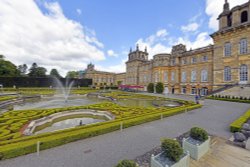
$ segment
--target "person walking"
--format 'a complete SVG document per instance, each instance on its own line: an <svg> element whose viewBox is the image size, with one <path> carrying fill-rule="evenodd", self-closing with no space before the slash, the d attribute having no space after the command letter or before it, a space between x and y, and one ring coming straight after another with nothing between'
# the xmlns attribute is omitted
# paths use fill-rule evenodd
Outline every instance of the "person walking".
<svg viewBox="0 0 250 167"><path fill-rule="evenodd" d="M196 94L195 99L196 104L199 104L199 98L198 94Z"/></svg>

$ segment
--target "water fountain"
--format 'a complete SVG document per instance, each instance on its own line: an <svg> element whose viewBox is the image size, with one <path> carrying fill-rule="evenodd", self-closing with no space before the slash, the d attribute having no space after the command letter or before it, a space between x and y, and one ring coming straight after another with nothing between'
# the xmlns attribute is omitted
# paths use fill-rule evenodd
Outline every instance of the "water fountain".
<svg viewBox="0 0 250 167"><path fill-rule="evenodd" d="M72 87L74 85L74 81L69 82L69 80L70 79L66 78L66 82L64 86L62 82L62 80L61 82L58 78L54 78L56 82L57 85L55 86L60 90L62 95L63 95L65 102L69 101L68 100L69 95Z"/></svg>
<svg viewBox="0 0 250 167"><path fill-rule="evenodd" d="M3 86L4 85L0 84L0 93L3 94Z"/></svg>

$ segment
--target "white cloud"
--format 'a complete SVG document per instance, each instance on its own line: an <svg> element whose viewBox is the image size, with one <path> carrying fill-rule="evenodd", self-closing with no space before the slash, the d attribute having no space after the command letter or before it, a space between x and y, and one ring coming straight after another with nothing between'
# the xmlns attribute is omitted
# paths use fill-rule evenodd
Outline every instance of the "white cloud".
<svg viewBox="0 0 250 167"><path fill-rule="evenodd" d="M223 0L206 0L206 13L210 18L209 23L209 27L214 30L218 30L218 21L217 19L220 13L222 13L223 9L223 5L225 1ZM231 8L237 5L240 5L248 1L249 0L228 0L229 3Z"/></svg>
<svg viewBox="0 0 250 167"><path fill-rule="evenodd" d="M118 57L118 53L117 55L113 50L108 50L107 52L108 56L114 57Z"/></svg>
<svg viewBox="0 0 250 167"><path fill-rule="evenodd" d="M180 27L182 28L180 29L184 32L192 32L196 31L199 27L199 24L197 23L189 23L188 25Z"/></svg>
<svg viewBox="0 0 250 167"><path fill-rule="evenodd" d="M126 71L126 64L125 64L127 60L128 59L123 59L120 63L115 65L111 65L107 67L104 67L100 65L96 65L96 69L102 71L112 72L117 73L121 73Z"/></svg>
<svg viewBox="0 0 250 167"><path fill-rule="evenodd" d="M189 48L195 49L206 46L212 44L213 44L213 42L212 38L210 38L209 34L207 32L203 32L198 34L194 41L189 40L191 39L180 37L176 40L175 44L179 44L181 43L185 45L186 45L187 49L191 49Z"/></svg>
<svg viewBox="0 0 250 167"><path fill-rule="evenodd" d="M39 2L40 5L44 5L46 11L42 12L33 0L27 0L23 1L17 0L0 0L0 54L6 55L6 58L12 61L16 64L21 64L25 63L29 65L35 62L49 69L56 68L64 75L68 70L76 70L83 69L87 63L94 60L97 61L106 59L101 49L105 46L96 38L94 31L90 32L87 28L83 27L80 23L69 19L65 17L61 8L57 2L51 3L45 3Z"/></svg>
<svg viewBox="0 0 250 167"><path fill-rule="evenodd" d="M167 30L166 29L162 29L158 31L157 30L156 35L158 37L164 37L168 35Z"/></svg>
<svg viewBox="0 0 250 167"><path fill-rule="evenodd" d="M83 14L82 13L81 9L76 9L77 14L79 15Z"/></svg>
<svg viewBox="0 0 250 167"><path fill-rule="evenodd" d="M135 43L139 44L140 48L145 48L146 46L149 53L149 57L150 59L154 56L153 55L160 53L165 53L170 51L171 49L170 47L166 47L162 42L166 42L168 38L168 33L166 29L159 29L155 34L151 35L145 39L141 38Z"/></svg>
<svg viewBox="0 0 250 167"><path fill-rule="evenodd" d="M145 39L140 39L135 43L139 44L140 48L147 46L149 54L149 59L152 59L153 56L160 53L170 53L172 49L172 46L182 43L182 44L186 45L187 49L191 49L190 48L194 49L206 46L210 44L213 44L213 40L212 39L207 32L200 32L202 33L198 33L194 40L192 40L188 37L190 36L182 37L174 37L168 36L167 40L166 42L166 37L158 37L160 38L155 37L157 35L152 35ZM152 41L152 36L153 38L154 36L154 41Z"/></svg>

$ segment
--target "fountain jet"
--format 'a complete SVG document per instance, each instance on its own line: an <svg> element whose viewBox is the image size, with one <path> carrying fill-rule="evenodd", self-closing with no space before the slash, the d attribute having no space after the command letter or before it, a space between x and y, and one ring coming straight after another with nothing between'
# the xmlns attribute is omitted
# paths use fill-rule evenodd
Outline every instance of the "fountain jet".
<svg viewBox="0 0 250 167"><path fill-rule="evenodd" d="M66 78L66 82L64 86L63 84L58 78L54 78L56 82L56 87L60 89L58 90L60 90L62 95L63 95L65 102L65 104L68 100L69 95L72 87L74 85L74 81L69 82L68 78Z"/></svg>

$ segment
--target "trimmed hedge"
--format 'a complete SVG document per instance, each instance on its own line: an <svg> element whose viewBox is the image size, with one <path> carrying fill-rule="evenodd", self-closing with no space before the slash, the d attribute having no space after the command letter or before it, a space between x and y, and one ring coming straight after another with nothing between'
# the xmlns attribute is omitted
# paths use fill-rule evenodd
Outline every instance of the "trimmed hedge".
<svg viewBox="0 0 250 167"><path fill-rule="evenodd" d="M156 120L161 119L161 116L166 117L180 113L185 111L187 107L187 111L198 108L202 107L200 105L196 105L192 106L188 106L188 107L183 106L178 108L169 109L164 112L161 111L148 113L141 115L132 116L127 118L119 119L102 123L99 123L82 127L73 128L55 132L51 132L39 135L10 140L11 141L1 142L0 145L1 145L0 150L0 159L4 159L11 158L22 155L34 152L36 151L36 145L37 141L41 141L41 147L40 145L41 150L46 149L65 144L71 142L107 133L115 131L120 129L120 123L123 122L123 127L126 128L148 122Z"/></svg>
<svg viewBox="0 0 250 167"><path fill-rule="evenodd" d="M161 147L163 151L165 156L171 160L175 162L178 162L183 154L183 150L180 144L177 140L169 139L163 139L161 145Z"/></svg>
<svg viewBox="0 0 250 167"><path fill-rule="evenodd" d="M227 101L231 102L246 103L250 103L250 99L244 98L239 98L233 97L231 98L230 96L230 98L227 96L209 96L205 98L207 99L216 100Z"/></svg>
<svg viewBox="0 0 250 167"><path fill-rule="evenodd" d="M232 123L230 125L230 131L234 133L235 132L236 132L240 131L244 123L248 121L249 118L250 120L250 110L248 110L245 114L240 117Z"/></svg>
<svg viewBox="0 0 250 167"><path fill-rule="evenodd" d="M207 131L201 128L197 127L193 127L192 129L191 127L190 134L190 135L193 139L198 140L202 142L206 141L208 139L208 135Z"/></svg>

